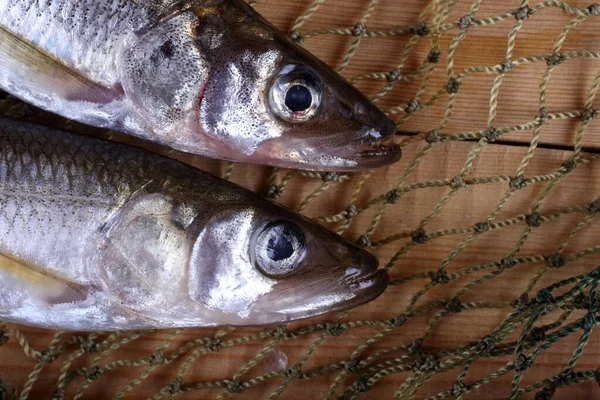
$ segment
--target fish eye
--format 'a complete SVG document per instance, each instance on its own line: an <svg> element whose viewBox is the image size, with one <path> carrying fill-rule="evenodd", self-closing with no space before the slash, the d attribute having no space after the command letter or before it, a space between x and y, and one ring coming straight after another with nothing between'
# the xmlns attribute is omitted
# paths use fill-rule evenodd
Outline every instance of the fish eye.
<svg viewBox="0 0 600 400"><path fill-rule="evenodd" d="M269 98L269 104L272 111L280 118L288 122L297 123L308 121L314 117L317 113L321 104L321 99L322 95L321 86L318 79L311 71L301 68L299 69L294 69L277 77L270 89ZM291 69L288 65L287 70Z"/></svg>
<svg viewBox="0 0 600 400"><path fill-rule="evenodd" d="M306 252L305 243L305 237L301 229L296 225L288 221L278 221L268 224L257 238L254 251L257 267L261 272L270 277L281 277L289 275L297 271L303 259Z"/></svg>
<svg viewBox="0 0 600 400"><path fill-rule="evenodd" d="M296 112L302 112L307 110L312 104L312 96L309 89L304 86L300 84L295 84L288 89L285 100L285 104L291 111Z"/></svg>

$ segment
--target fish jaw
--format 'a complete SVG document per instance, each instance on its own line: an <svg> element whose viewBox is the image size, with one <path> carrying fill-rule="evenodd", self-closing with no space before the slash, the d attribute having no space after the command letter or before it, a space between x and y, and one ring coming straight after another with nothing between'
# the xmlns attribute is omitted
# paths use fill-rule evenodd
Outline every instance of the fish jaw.
<svg viewBox="0 0 600 400"><path fill-rule="evenodd" d="M379 297L388 286L389 278L387 271L377 268L378 262L376 258L369 253L361 250L361 262L343 267L338 266L334 275L329 275L318 281L312 281L305 285L300 284L288 285L284 282L274 288L271 294L262 298L254 304L245 324L259 325L290 322L312 317L331 312L347 310L367 303Z"/></svg>
<svg viewBox="0 0 600 400"><path fill-rule="evenodd" d="M280 167L322 171L353 172L374 169L393 164L401 159L402 151L400 147L388 140L396 131L395 123L391 123L379 129L366 126L357 133L350 132L345 135L332 135L324 137L309 137L301 139L288 140L281 138L274 139L263 144L249 157L248 162L272 164Z"/></svg>

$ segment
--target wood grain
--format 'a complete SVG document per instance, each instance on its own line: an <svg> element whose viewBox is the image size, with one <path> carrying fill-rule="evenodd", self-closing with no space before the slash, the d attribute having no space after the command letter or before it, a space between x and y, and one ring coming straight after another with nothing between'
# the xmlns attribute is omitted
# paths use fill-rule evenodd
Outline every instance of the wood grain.
<svg viewBox="0 0 600 400"><path fill-rule="evenodd" d="M499 93L497 128L531 121L539 110L539 83L547 64L542 63L517 68L509 73ZM509 187L507 181L463 188L426 227L427 232L472 226L486 218ZM508 308L468 310L443 318L423 345L426 350L458 348L491 332L512 310ZM403 195L399 202L387 208L371 239L375 242L416 228L451 189L447 186L417 189ZM554 71L548 90L548 110L552 112L582 109L594 76L600 71L600 60L569 60ZM507 35L515 21L512 17L492 26L473 28L456 52L456 71L475 65L495 65L505 58ZM473 75L464 80L452 117L444 132L459 133L485 129L489 112L489 99L493 76ZM525 172L525 178L550 174L571 158L578 120L550 122L542 128L541 147L537 150ZM593 162L579 166L557 185L539 210L543 214L590 203L600 196L600 163ZM183 384L231 378L271 340L266 338L199 357L184 377ZM477 155L468 179L514 175L529 146L531 130L503 136L514 145L489 144ZM500 259L512 251L526 224L522 222L482 234L459 254L447 267L448 273ZM556 38L573 17L553 8L541 11L526 22L518 35L515 56L550 54ZM474 144L467 142L439 143L419 164L404 186L422 181L451 179L460 173ZM386 72L396 67L409 34L385 38L365 39L344 75L349 78L365 72ZM413 248L391 268L391 276L394 281L417 273L435 271L466 234L445 236ZM499 303L516 299L544 263L521 264L471 291L462 301ZM391 287L377 300L351 312L345 320L385 320L402 313L414 294L431 281L427 277ZM379 327L365 327L344 332L341 336L325 340L303 368L306 373L345 359L360 345L383 329ZM587 214L574 212L533 230L520 255L551 255L561 241ZM331 27L351 27L363 16L369 2L358 0L339 2L330 0L299 30L303 33ZM385 29L412 26L428 2L413 0L382 0L367 24L368 29ZM405 158L395 165L375 172L365 184L356 204L359 208L373 198L389 192L426 143L417 141L404 146ZM581 333L577 332L546 351L525 375L522 387L558 373L570 358ZM21 388L36 363L25 357L17 341L13 338L0 349L0 380ZM294 365L318 337L319 332L298 339L282 341L244 380L276 369L276 361L286 355L288 367ZM349 181L334 185L304 210L311 217L335 215L345 210L359 175ZM311 5L311 1L280 2L264 0L256 8L285 31ZM141 373L142 368L120 368L92 384L83 398L100 399L110 398ZM368 350L366 355L395 346L406 345L421 335L435 311L416 317ZM148 333L103 361L147 359L171 332ZM304 44L330 64L338 66L352 37L329 35L307 40ZM170 384L185 361L184 356L172 364L158 369L127 397L141 400ZM517 191L495 219L503 220L531 212L532 204L548 184L541 182ZM600 262L600 253L594 253L560 269L550 270L533 288L533 293L551 283L593 270ZM337 372L308 381L295 381L280 398L285 399L324 398ZM600 17L579 26L568 36L564 48L600 51ZM402 128L422 132L436 128L447 105L447 94L434 105L415 114ZM271 167L236 166L231 179L254 190L264 191ZM452 298L452 294L485 273L478 272L433 289L417 302L417 307ZM295 209L304 197L323 184L312 179L294 178L279 201ZM372 399L390 398L412 372L389 375L359 398ZM401 82L379 103L383 109L405 104L414 97L420 82ZM567 256L598 244L600 226L594 222L576 235L563 252ZM57 380L63 359L44 368L29 398L46 398ZM509 396L513 372L468 395L464 399L485 399ZM447 83L445 56L456 29L441 37L442 59L425 94L426 99ZM599 385L593 381L555 392L558 399L588 399L600 397ZM595 330L575 370L599 368L600 334ZM465 381L471 383L505 365L515 357L476 361ZM419 399L451 388L459 370L438 375L416 394ZM494 16L519 7L520 0L484 1L476 17ZM378 207L372 207L357 217L344 236L354 241L368 229ZM430 50L429 38L420 39L404 67L404 74L416 70ZM195 339L215 335L216 329L195 329L183 331L167 349L167 353ZM46 348L54 333L20 326L33 348ZM278 378L238 396L247 399L266 399L284 379ZM409 239L400 239L373 250L384 266ZM584 141L587 150L600 148L599 120L589 124ZM222 163L182 156L183 160L219 175L225 169ZM188 399L216 398L224 389L206 389L176 397ZM472 1L459 1L448 20L454 22L467 13ZM386 81L360 81L359 88L372 95L385 85ZM318 319L291 324L290 330L335 318L332 314ZM257 329L237 329L224 337L230 339L261 331ZM88 365L94 354L75 360L73 368ZM352 374L341 383L349 386L360 375ZM589 1L571 1L572 5L585 7ZM71 387L70 396L82 381L79 377ZM391 360L405 353L395 352L383 359ZM554 313L541 323L558 317ZM570 319L583 317L576 312Z"/></svg>

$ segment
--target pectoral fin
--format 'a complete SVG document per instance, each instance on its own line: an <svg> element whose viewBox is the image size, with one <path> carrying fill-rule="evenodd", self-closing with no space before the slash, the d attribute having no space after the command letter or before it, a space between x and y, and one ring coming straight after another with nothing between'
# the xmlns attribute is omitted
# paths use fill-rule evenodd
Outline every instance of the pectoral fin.
<svg viewBox="0 0 600 400"><path fill-rule="evenodd" d="M0 25L0 76L8 76L8 81L18 83L21 87L25 86L32 95L59 96L67 100L84 101L101 104L107 104L122 96L122 90L108 88L91 81L66 65L62 63L50 54Z"/></svg>
<svg viewBox="0 0 600 400"><path fill-rule="evenodd" d="M32 295L46 301L51 304L70 303L84 300L87 296L87 288L44 270L23 260L0 251L0 270L5 271L23 281L31 290Z"/></svg>

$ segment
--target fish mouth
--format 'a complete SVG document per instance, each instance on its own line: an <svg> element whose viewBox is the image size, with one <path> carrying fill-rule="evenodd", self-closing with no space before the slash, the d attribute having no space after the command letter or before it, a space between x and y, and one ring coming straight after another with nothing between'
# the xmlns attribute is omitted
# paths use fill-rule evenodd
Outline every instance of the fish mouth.
<svg viewBox="0 0 600 400"><path fill-rule="evenodd" d="M332 312L337 312L351 309L374 300L382 294L388 286L389 278L387 271L383 269L377 269L378 263L376 258L365 251L369 255L364 257L370 263L357 266L353 266L342 269L333 277L329 275L316 280L308 280L304 285L296 282L284 288L280 288L255 303L249 317L259 325L278 323L285 323L312 317Z"/></svg>
<svg viewBox="0 0 600 400"><path fill-rule="evenodd" d="M349 135L343 134L338 134L321 137L308 137L300 139L291 139L279 138L263 143L252 156L249 162L268 163L279 167L318 171L353 172L374 169L390 165L400 160L402 156L402 149L397 145L387 140L396 134L395 125L393 131L379 130L369 127L363 128L360 132Z"/></svg>

